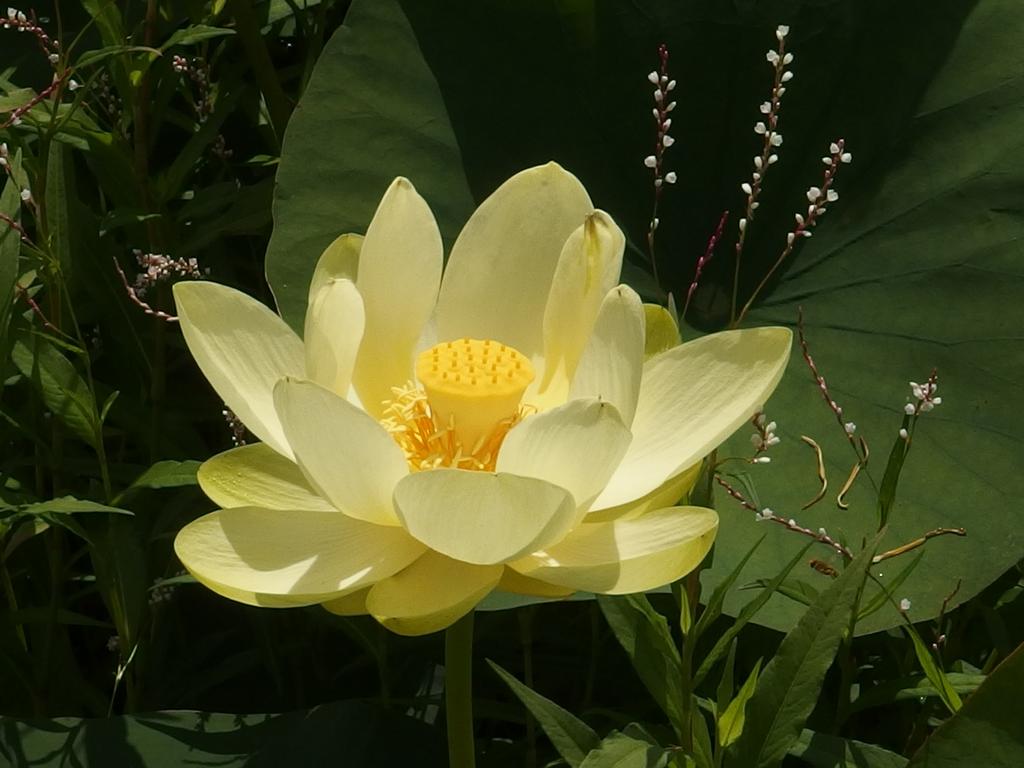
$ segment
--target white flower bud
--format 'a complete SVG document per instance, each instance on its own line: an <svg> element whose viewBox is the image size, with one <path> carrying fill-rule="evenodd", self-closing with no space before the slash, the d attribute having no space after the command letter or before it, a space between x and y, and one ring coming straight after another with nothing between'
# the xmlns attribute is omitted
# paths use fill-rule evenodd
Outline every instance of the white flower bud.
<svg viewBox="0 0 1024 768"><path fill-rule="evenodd" d="M787 244L792 245L795 239L795 233L791 232L790 231L787 235Z"/></svg>
<svg viewBox="0 0 1024 768"><path fill-rule="evenodd" d="M29 188L25 188L21 190L20 195L21 200L25 202L29 202L32 198L31 192Z"/></svg>
<svg viewBox="0 0 1024 768"><path fill-rule="evenodd" d="M792 71L787 71L782 74L780 81L783 83L787 83L793 79L794 75Z"/></svg>
<svg viewBox="0 0 1024 768"><path fill-rule="evenodd" d="M768 159L769 166L770 165L776 163L778 160L778 155L774 154L771 154Z"/></svg>
<svg viewBox="0 0 1024 768"><path fill-rule="evenodd" d="M666 91L671 91L675 89L676 85L676 80L673 79L668 82L666 86Z"/></svg>
<svg viewBox="0 0 1024 768"><path fill-rule="evenodd" d="M904 598L900 600L899 606L901 611L905 613L909 611L911 607L911 602L908 598Z"/></svg>
<svg viewBox="0 0 1024 768"><path fill-rule="evenodd" d="M676 102L674 101L670 102L666 108L666 111L669 112L673 111L676 107Z"/></svg>
<svg viewBox="0 0 1024 768"><path fill-rule="evenodd" d="M841 162L845 164L849 164L852 160L852 154L848 152L844 152L840 157Z"/></svg>
<svg viewBox="0 0 1024 768"><path fill-rule="evenodd" d="M913 415L916 409L915 405L911 403L907 403L904 407L905 414L909 415Z"/></svg>
<svg viewBox="0 0 1024 768"><path fill-rule="evenodd" d="M745 229L747 224L747 219L745 218L740 218L738 224L739 229L742 233Z"/></svg>
<svg viewBox="0 0 1024 768"><path fill-rule="evenodd" d="M780 57L778 53L774 50L769 50L766 54L766 59L770 64L775 65L778 63Z"/></svg>
<svg viewBox="0 0 1024 768"><path fill-rule="evenodd" d="M659 74L655 71L653 71L648 74L647 79L653 84L657 85L659 82Z"/></svg>
<svg viewBox="0 0 1024 768"><path fill-rule="evenodd" d="M675 139L669 135L666 134L663 138L663 143L666 148L671 146L675 143Z"/></svg>
<svg viewBox="0 0 1024 768"><path fill-rule="evenodd" d="M815 186L812 186L807 190L806 195L808 200L813 203L819 198L821 194L821 189Z"/></svg>
<svg viewBox="0 0 1024 768"><path fill-rule="evenodd" d="M776 35L780 40L785 37L789 34L790 27L787 25L779 25L776 30Z"/></svg>
<svg viewBox="0 0 1024 768"><path fill-rule="evenodd" d="M834 202L838 200L840 195L835 191L830 189L827 193L827 202Z"/></svg>
<svg viewBox="0 0 1024 768"><path fill-rule="evenodd" d="M839 145L835 142L831 142L829 147L829 151L834 155L840 151Z"/></svg>
<svg viewBox="0 0 1024 768"><path fill-rule="evenodd" d="M664 178L667 183L672 184L676 183L677 179L677 174L673 171L671 171L666 174Z"/></svg>
<svg viewBox="0 0 1024 768"><path fill-rule="evenodd" d="M753 161L754 167L760 171L763 165L763 161L761 156L754 156Z"/></svg>
<svg viewBox="0 0 1024 768"><path fill-rule="evenodd" d="M899 436L904 440L908 439L908 432L905 428L901 428L899 431Z"/></svg>
<svg viewBox="0 0 1024 768"><path fill-rule="evenodd" d="M776 147L781 146L783 142L783 138L781 134L777 133L773 133L770 138L770 144Z"/></svg>
<svg viewBox="0 0 1024 768"><path fill-rule="evenodd" d="M768 115L771 111L771 102L765 100L760 106L760 113Z"/></svg>
<svg viewBox="0 0 1024 768"><path fill-rule="evenodd" d="M786 53L783 58L782 61L784 65L791 64L794 59L794 54L790 53Z"/></svg>
<svg viewBox="0 0 1024 768"><path fill-rule="evenodd" d="M650 168L654 168L657 164L657 160L654 155L650 155L645 157L643 163L646 167Z"/></svg>
<svg viewBox="0 0 1024 768"><path fill-rule="evenodd" d="M767 128L764 122L759 121L754 125L754 130L755 134L762 135L767 132Z"/></svg>
<svg viewBox="0 0 1024 768"><path fill-rule="evenodd" d="M659 105L662 101L664 96L661 90L654 90L654 99Z"/></svg>
<svg viewBox="0 0 1024 768"><path fill-rule="evenodd" d="M752 188L749 182L745 182L741 184L741 189L745 194L750 195L752 194Z"/></svg>

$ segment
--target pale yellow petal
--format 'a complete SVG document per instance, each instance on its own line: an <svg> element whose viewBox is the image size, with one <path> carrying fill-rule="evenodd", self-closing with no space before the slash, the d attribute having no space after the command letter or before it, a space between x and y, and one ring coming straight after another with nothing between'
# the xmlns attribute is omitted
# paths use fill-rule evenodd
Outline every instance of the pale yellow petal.
<svg viewBox="0 0 1024 768"><path fill-rule="evenodd" d="M424 547L398 527L373 525L330 511L291 510L283 511L249 507L215 511L185 526L175 538L175 550L183 565L199 580L215 589L217 584L238 593L282 597L307 603L316 603L374 583L399 571L422 554Z"/></svg>
<svg viewBox="0 0 1024 768"><path fill-rule="evenodd" d="M326 283L333 279L346 279L353 282L357 280L359 257L364 236L348 233L339 236L324 250L317 263L310 283L307 302L312 303L313 298Z"/></svg>
<svg viewBox="0 0 1024 768"><path fill-rule="evenodd" d="M604 298L592 333L587 342L573 378L569 392L570 399L585 397L598 397L613 404L619 411L627 427L633 422L639 392L643 365L644 343L644 313L640 297L629 286L621 285L610 290Z"/></svg>
<svg viewBox="0 0 1024 768"><path fill-rule="evenodd" d="M669 310L660 305L645 303L643 307L645 315L645 347L644 354L646 359L679 345L681 341L680 331L675 319Z"/></svg>
<svg viewBox="0 0 1024 768"><path fill-rule="evenodd" d="M313 298L308 307L305 319L304 344L306 367L306 377L343 397L347 396L351 381L357 354L363 336L365 321L363 301L354 283L347 279L332 279L328 280Z"/></svg>
<svg viewBox="0 0 1024 768"><path fill-rule="evenodd" d="M444 629L472 610L497 585L504 567L498 565L475 565L454 560L438 553L429 551L404 570L387 579L380 581L372 587L366 600L366 610L388 629L402 635L424 635Z"/></svg>
<svg viewBox="0 0 1024 768"><path fill-rule="evenodd" d="M282 377L303 375L305 366L302 342L281 318L260 302L232 288L204 281L188 281L175 284L173 288L182 334L199 367L220 397L253 434L285 456L292 456L273 406L273 386Z"/></svg>
<svg viewBox="0 0 1024 768"><path fill-rule="evenodd" d="M619 506L601 509L590 513L584 518L586 523L606 522L618 519L635 518L654 510L674 506L690 494L697 482L703 465L703 461L698 461L644 496Z"/></svg>
<svg viewBox="0 0 1024 768"><path fill-rule="evenodd" d="M258 506L270 509L288 510L305 509L326 511L335 509L330 502L316 491L305 478L298 465L261 443L238 447L214 456L203 463L198 470L198 482L204 493L220 507Z"/></svg>
<svg viewBox="0 0 1024 768"><path fill-rule="evenodd" d="M500 581L495 589L505 592L520 595L550 598L562 598L573 594L574 590L565 588L527 577L505 565Z"/></svg>
<svg viewBox="0 0 1024 768"><path fill-rule="evenodd" d="M555 270L544 314L543 328L544 340L544 370L536 389L542 393L556 376L571 379L592 330L605 295L618 282L625 242L624 235L608 214L598 210L587 216L583 224L571 234L564 245Z"/></svg>
<svg viewBox="0 0 1024 768"><path fill-rule="evenodd" d="M543 319L552 280L563 247L570 236L594 209L589 197L578 179L553 162L517 173L490 195L472 215L454 245L445 272L438 301L438 336L441 341L464 337L497 340L514 347L532 359L543 352Z"/></svg>
<svg viewBox="0 0 1024 768"><path fill-rule="evenodd" d="M528 417L509 432L501 447L496 464L496 470L521 476L538 478L566 489L572 494L578 508L585 510L601 491L625 454L631 439L631 434L614 406L595 397L571 401L551 410Z"/></svg>
<svg viewBox="0 0 1024 768"><path fill-rule="evenodd" d="M275 389L275 402L287 437L300 467L313 487L348 516L380 525L398 525L391 499L396 483L409 472L405 454L375 419L343 398L312 382L284 379Z"/></svg>
<svg viewBox="0 0 1024 768"><path fill-rule="evenodd" d="M366 601L372 586L352 592L347 593L339 597L323 602L323 607L330 612L342 616L349 616L366 615L369 613L367 609Z"/></svg>
<svg viewBox="0 0 1024 768"><path fill-rule="evenodd" d="M785 369L789 354L792 334L787 328L767 327L721 332L696 339L654 357L645 365L636 414L632 424L633 440L621 464L594 505L595 510L622 505L645 495L684 468L696 462L719 445L761 408L774 390Z"/></svg>
<svg viewBox="0 0 1024 768"><path fill-rule="evenodd" d="M400 386L413 379L414 351L437 300L443 261L443 245L436 222L427 204L407 179L398 178L388 188L371 222L361 247L356 285L363 300L365 309L365 330L357 358L353 381L360 400L369 413L380 417L383 401L392 397L391 387Z"/></svg>
<svg viewBox="0 0 1024 768"><path fill-rule="evenodd" d="M675 581L698 566L712 546L718 526L718 516L713 510L697 507L673 507L652 512L639 518L600 523L584 523L558 544L513 562L508 566L528 577L575 590L609 594L623 594L649 590Z"/></svg>
<svg viewBox="0 0 1024 768"><path fill-rule="evenodd" d="M464 562L482 565L501 563L543 546L542 542L556 541L566 534L574 522L576 506L569 491L541 480L513 475L449 469L438 469L411 474L401 480L395 488L394 499L396 512L409 533L432 549Z"/></svg>

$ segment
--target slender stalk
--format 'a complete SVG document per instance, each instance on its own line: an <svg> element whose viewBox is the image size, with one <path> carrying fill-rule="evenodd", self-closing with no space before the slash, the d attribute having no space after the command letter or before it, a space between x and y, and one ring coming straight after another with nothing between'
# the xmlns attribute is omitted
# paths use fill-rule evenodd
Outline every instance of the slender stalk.
<svg viewBox="0 0 1024 768"><path fill-rule="evenodd" d="M474 728L472 708L472 651L474 611L469 613L447 629L445 635L445 702L449 757L449 765L453 768L475 768Z"/></svg>

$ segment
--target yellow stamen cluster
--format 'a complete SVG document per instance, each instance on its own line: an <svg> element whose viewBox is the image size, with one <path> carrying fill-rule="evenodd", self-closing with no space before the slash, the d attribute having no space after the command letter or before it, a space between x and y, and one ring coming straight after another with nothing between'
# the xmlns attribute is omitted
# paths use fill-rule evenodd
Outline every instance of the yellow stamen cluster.
<svg viewBox="0 0 1024 768"><path fill-rule="evenodd" d="M524 392L535 376L530 361L516 350L493 340L460 339L437 345L421 354L416 363L416 374L423 389L411 385L393 390L395 397L386 403L382 422L404 451L413 471L443 467L490 471L494 469L499 449L506 433L526 415L520 403Z"/></svg>

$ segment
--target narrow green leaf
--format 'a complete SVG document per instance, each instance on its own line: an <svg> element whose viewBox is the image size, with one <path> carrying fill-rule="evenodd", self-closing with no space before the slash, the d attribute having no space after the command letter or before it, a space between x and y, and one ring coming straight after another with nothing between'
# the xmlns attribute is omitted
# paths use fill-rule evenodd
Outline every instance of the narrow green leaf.
<svg viewBox="0 0 1024 768"><path fill-rule="evenodd" d="M730 645L723 671L716 690L716 703L714 712L716 716L724 711L733 697L734 689L735 660L737 644L735 639Z"/></svg>
<svg viewBox="0 0 1024 768"><path fill-rule="evenodd" d="M875 745L804 729L799 738L788 753L799 758L815 768L904 768L907 764L907 758Z"/></svg>
<svg viewBox="0 0 1024 768"><path fill-rule="evenodd" d="M878 495L878 511L880 527L887 525L892 506L894 502L901 472L908 452L910 441L898 436L895 440L891 449ZM910 425L910 419L906 414L903 418L902 428L907 429Z"/></svg>
<svg viewBox="0 0 1024 768"><path fill-rule="evenodd" d="M600 740L597 734L585 723L555 703L529 688L494 662L487 660L492 669L497 673L538 722L560 755L573 768L580 766L588 754L599 746Z"/></svg>
<svg viewBox="0 0 1024 768"><path fill-rule="evenodd" d="M147 53L154 54L158 53L157 49L145 46L119 45L114 45L84 52L79 58L75 64L76 68L90 66L98 64L112 57L136 53Z"/></svg>
<svg viewBox="0 0 1024 768"><path fill-rule="evenodd" d="M22 512L33 515L41 515L45 513L70 514L99 512L133 516L131 511L91 501L77 499L70 495L25 506Z"/></svg>
<svg viewBox="0 0 1024 768"><path fill-rule="evenodd" d="M74 236L70 212L71 197L74 193L74 179L70 148L62 142L53 141L48 145L45 198L46 229L52 254L56 257L64 276L65 282L69 282L72 276L73 262L72 244Z"/></svg>
<svg viewBox="0 0 1024 768"><path fill-rule="evenodd" d="M907 700L918 700L924 697L938 697L940 693L925 675L914 675L891 680L873 687L862 687L856 700L852 703L850 711L852 713L875 707L886 706L898 701ZM961 696L973 693L988 677L983 674L974 674L950 672L944 674L952 688Z"/></svg>
<svg viewBox="0 0 1024 768"><path fill-rule="evenodd" d="M907 566L885 584L865 605L861 607L858 616L858 622L889 604L890 596L894 594L915 569L926 552L922 549L911 561Z"/></svg>
<svg viewBox="0 0 1024 768"><path fill-rule="evenodd" d="M765 539L763 535L748 551L744 557L740 560L727 577L720 582L713 591L702 614L696 623L693 635L693 641L696 641L707 627L722 615L722 608L727 595L739 577L747 563Z"/></svg>
<svg viewBox="0 0 1024 768"><path fill-rule="evenodd" d="M594 748L579 765L579 768L661 768L667 764L669 753L663 748L653 745L644 739L638 739L620 732L613 731Z"/></svg>
<svg viewBox="0 0 1024 768"><path fill-rule="evenodd" d="M86 383L71 364L49 341L38 335L20 334L11 351L12 360L19 371L37 387L47 408L63 421L75 435L93 447L97 446L100 438L100 422L95 403Z"/></svg>
<svg viewBox="0 0 1024 768"><path fill-rule="evenodd" d="M741 610L732 626L725 631L705 657L694 675L693 687L696 688L726 651L745 625L752 620L755 615L776 591L797 564L803 560L808 550L815 542L809 542L800 551L771 581L762 591Z"/></svg>
<svg viewBox="0 0 1024 768"><path fill-rule="evenodd" d="M996 668L956 714L939 727L912 757L907 768L964 768L968 766L1016 767L1024 764L1024 731L1021 727L1021 704L1024 687L1024 645L1021 645Z"/></svg>
<svg viewBox="0 0 1024 768"><path fill-rule="evenodd" d="M794 601L804 605L811 606L821 593L811 585L797 579L785 579L777 588L778 593ZM752 582L752 586L764 588L770 584L770 580L764 579L758 579Z"/></svg>
<svg viewBox="0 0 1024 768"><path fill-rule="evenodd" d="M816 702L826 673L831 665L844 633L849 629L850 617L860 593L878 540L877 536L875 541L858 555L806 613L783 641L777 653L767 665L749 702L744 731L728 752L727 764L733 768L772 768L778 765L799 737L806 721Z"/></svg>
<svg viewBox="0 0 1024 768"><path fill-rule="evenodd" d="M134 490L146 488L151 489L157 489L195 485L197 481L197 472L201 462L193 460L180 461L172 460L163 460L155 463L143 472L118 498L122 497Z"/></svg>
<svg viewBox="0 0 1024 768"><path fill-rule="evenodd" d="M19 275L19 260L21 245L20 234L5 222L0 220L0 350L6 350L7 330L14 300L15 285ZM0 213L16 222L20 219L21 200L20 190L15 182L8 178L0 195ZM21 159L21 150L16 150L8 155L8 166L15 179L20 175Z"/></svg>
<svg viewBox="0 0 1024 768"><path fill-rule="evenodd" d="M950 712L954 714L963 706L963 702L945 674L938 666L915 628L911 625L907 625L905 629L913 644L918 661L929 680L938 692L939 696Z"/></svg>
<svg viewBox="0 0 1024 768"><path fill-rule="evenodd" d="M681 663L679 651L672 636L666 619L652 607L646 596L641 594L620 596L598 595L597 601L610 627L629 658L644 685L675 727L681 722L683 705L681 685Z"/></svg>
<svg viewBox="0 0 1024 768"><path fill-rule="evenodd" d="M174 32L160 47L159 51L164 52L177 45L188 46L207 40L219 37L229 36L236 34L233 29L222 28L205 25L194 25Z"/></svg>
<svg viewBox="0 0 1024 768"><path fill-rule="evenodd" d="M707 720L702 712L694 709L690 717L691 728L692 757L697 768L714 768L714 752Z"/></svg>
<svg viewBox="0 0 1024 768"><path fill-rule="evenodd" d="M718 741L720 746L727 747L738 739L743 731L745 723L745 711L747 703L754 693L761 667L760 658L735 697L718 717L717 728Z"/></svg>

